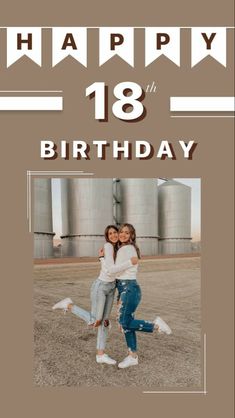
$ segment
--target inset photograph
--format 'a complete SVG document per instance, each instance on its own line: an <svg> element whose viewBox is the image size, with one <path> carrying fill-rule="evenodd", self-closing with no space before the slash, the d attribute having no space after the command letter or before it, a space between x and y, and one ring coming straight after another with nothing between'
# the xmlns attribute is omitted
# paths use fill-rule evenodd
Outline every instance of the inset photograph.
<svg viewBox="0 0 235 418"><path fill-rule="evenodd" d="M32 178L33 204L32 214L34 237L34 369L33 384L39 386L124 387L128 386L155 391L199 391L203 389L204 366L203 349L204 344L201 323L201 182L199 178L64 178L38 178Z"/></svg>

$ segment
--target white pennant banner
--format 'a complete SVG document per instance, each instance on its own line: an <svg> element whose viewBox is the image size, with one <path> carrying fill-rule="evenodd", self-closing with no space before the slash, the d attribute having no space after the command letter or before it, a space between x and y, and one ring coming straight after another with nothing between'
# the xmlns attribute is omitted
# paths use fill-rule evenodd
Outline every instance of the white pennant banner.
<svg viewBox="0 0 235 418"><path fill-rule="evenodd" d="M150 27L145 29L145 66L147 66L162 55L164 55L178 66L180 66L180 28L168 27L156 27L154 28Z"/></svg>
<svg viewBox="0 0 235 418"><path fill-rule="evenodd" d="M134 68L134 28L120 27L114 27L110 28L107 27L99 29L99 65L101 66L111 58L116 55L120 57L130 65Z"/></svg>
<svg viewBox="0 0 235 418"><path fill-rule="evenodd" d="M35 27L8 27L7 30L7 67L11 66L14 63L18 60L24 55L28 57L33 61L40 66L42 61L41 56L41 28Z"/></svg>
<svg viewBox="0 0 235 418"><path fill-rule="evenodd" d="M216 27L200 27L196 28L191 28L191 66L193 67L202 60L209 55L226 67L226 28Z"/></svg>
<svg viewBox="0 0 235 418"><path fill-rule="evenodd" d="M85 27L53 27L49 28L33 27L6 27L7 35L7 67L9 67L25 55L38 65L42 66L42 29L52 29L52 68L60 62L70 55L73 58L85 67L87 67L87 31L93 28ZM191 27L191 66L193 67L208 56L212 57L226 68L226 35L227 27ZM99 27L99 47L99 65L101 66L113 57L118 56L132 67L134 67L134 31L138 28L130 27ZM140 28L145 30L145 67L149 66L153 62L163 55L180 67L180 27L145 27L147 28Z"/></svg>
<svg viewBox="0 0 235 418"><path fill-rule="evenodd" d="M81 27L63 27L61 28L52 28L52 48L53 52L52 61L52 65L53 67L68 56L72 56L76 60L82 64L83 66L87 67L87 28Z"/></svg>

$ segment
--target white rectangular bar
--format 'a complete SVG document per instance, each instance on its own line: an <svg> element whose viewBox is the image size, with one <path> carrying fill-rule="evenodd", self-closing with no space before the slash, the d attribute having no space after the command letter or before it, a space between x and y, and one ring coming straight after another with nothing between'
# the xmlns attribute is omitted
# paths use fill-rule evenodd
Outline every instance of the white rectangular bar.
<svg viewBox="0 0 235 418"><path fill-rule="evenodd" d="M235 97L170 97L170 111L181 112L193 112L191 111L200 112L206 112L213 111L211 112L235 111Z"/></svg>
<svg viewBox="0 0 235 418"><path fill-rule="evenodd" d="M0 97L0 111L59 111L63 110L63 97L55 97L51 96L39 97L32 96L28 97L24 96L16 96L18 97L13 96L9 97Z"/></svg>

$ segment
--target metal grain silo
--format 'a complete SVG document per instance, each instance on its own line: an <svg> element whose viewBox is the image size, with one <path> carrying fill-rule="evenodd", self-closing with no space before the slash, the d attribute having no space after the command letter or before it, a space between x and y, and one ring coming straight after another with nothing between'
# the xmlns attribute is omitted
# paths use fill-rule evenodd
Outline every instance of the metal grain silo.
<svg viewBox="0 0 235 418"><path fill-rule="evenodd" d="M121 179L121 190L122 212L122 223L131 223L136 228L137 240L142 255L156 255L158 252L158 220L157 215L158 211L157 186L157 179L141 178L136 178L132 179Z"/></svg>
<svg viewBox="0 0 235 418"><path fill-rule="evenodd" d="M65 180L63 179L61 185L62 207L62 223L63 233L62 238L63 254L67 256L97 256L99 248L104 244L104 231L106 226L113 223L113 183L112 179L71 179Z"/></svg>
<svg viewBox="0 0 235 418"><path fill-rule="evenodd" d="M34 258L46 258L53 257L53 235L54 237L52 222L52 202L51 183L51 179L44 179L34 179Z"/></svg>
<svg viewBox="0 0 235 418"><path fill-rule="evenodd" d="M159 220L160 252L163 254L168 254L187 253L191 251L191 188L183 184L173 180L169 180L158 187L158 200Z"/></svg>
<svg viewBox="0 0 235 418"><path fill-rule="evenodd" d="M121 184L120 179L116 178L114 178L113 181L113 223L119 227L122 221L122 201L121 188Z"/></svg>
<svg viewBox="0 0 235 418"><path fill-rule="evenodd" d="M70 223L71 219L69 211L71 204L71 203L68 196L69 190L69 180L66 178L62 178L61 180L60 178L61 190L61 206L62 228L62 242L61 251L63 256L68 256L72 255L72 241L69 236L70 235L69 231L71 230Z"/></svg>

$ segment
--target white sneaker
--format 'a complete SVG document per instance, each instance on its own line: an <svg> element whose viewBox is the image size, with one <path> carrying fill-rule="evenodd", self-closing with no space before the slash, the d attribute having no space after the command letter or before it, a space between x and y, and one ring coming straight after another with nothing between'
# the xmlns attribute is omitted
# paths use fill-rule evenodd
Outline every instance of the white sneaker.
<svg viewBox="0 0 235 418"><path fill-rule="evenodd" d="M134 357L130 355L128 355L123 361L118 364L118 368L126 368L130 366L138 365L138 356L136 357Z"/></svg>
<svg viewBox="0 0 235 418"><path fill-rule="evenodd" d="M111 365L115 365L116 364L116 360L113 359L106 354L102 354L104 355L96 355L96 362L99 363L103 363Z"/></svg>
<svg viewBox="0 0 235 418"><path fill-rule="evenodd" d="M65 311L65 312L68 311L68 306L69 304L73 304L72 300L70 298L66 298L62 300L55 304L52 308L53 310L57 309L61 309Z"/></svg>
<svg viewBox="0 0 235 418"><path fill-rule="evenodd" d="M168 335L172 333L172 331L171 329L163 319L159 317L156 317L156 319L154 321L155 328L157 329L159 333L164 333L168 334Z"/></svg>

